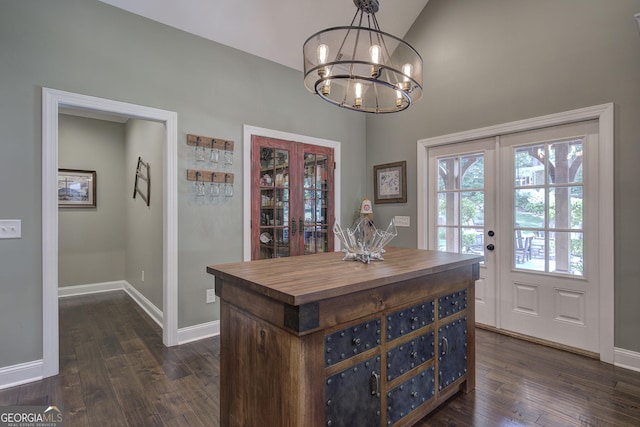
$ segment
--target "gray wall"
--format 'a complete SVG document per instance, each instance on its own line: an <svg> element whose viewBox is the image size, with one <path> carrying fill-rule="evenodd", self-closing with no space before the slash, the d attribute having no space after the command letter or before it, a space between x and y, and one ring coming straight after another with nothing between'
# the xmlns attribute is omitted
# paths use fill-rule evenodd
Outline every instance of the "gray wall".
<svg viewBox="0 0 640 427"><path fill-rule="evenodd" d="M2 152L0 159L0 219L22 219L22 240L0 240L0 326L0 342L12 344L0 346L0 367L42 359L41 97L42 86L174 111L178 113L179 148L178 219L178 322L180 328L219 319L218 304L206 304L204 290L212 286L212 277L205 273L205 265L242 260L242 125L246 124L337 141L342 143L342 189L343 223L351 222L353 207L362 199L369 174L365 174L365 115L336 108L310 95L305 89L299 72L145 19L94 0L0 0L0 145ZM184 178L191 154L185 143L187 133L212 136L236 141L235 163L231 171L236 174L236 194L230 202L214 208L189 205L191 185Z"/></svg>
<svg viewBox="0 0 640 427"><path fill-rule="evenodd" d="M126 270L125 277L128 282L154 304L161 311L163 307L163 163L163 154L165 135L165 128L163 124L149 121L132 119L127 121L125 128L126 139L125 172L126 215ZM150 206L147 206L140 196L132 197L134 186L136 169L139 155L150 167ZM146 195L146 183L140 180L140 187ZM141 273L144 269L145 275L144 283Z"/></svg>
<svg viewBox="0 0 640 427"><path fill-rule="evenodd" d="M542 0L536 1L514 0L430 0L407 36L407 40L422 54L424 62L424 96L414 109L398 115L369 117L367 121L367 175L374 164L407 159L408 166L408 204L373 206L377 218L386 223L393 215L412 215L412 228L400 230L394 244L416 247L416 142L420 139L611 102L615 103L615 326L615 346L640 352L640 311L637 306L640 299L640 264L637 260L637 246L640 239L640 228L637 224L640 200L637 184L640 180L640 37L634 14L640 12L640 0ZM368 185L371 193L372 184L369 178Z"/></svg>
<svg viewBox="0 0 640 427"><path fill-rule="evenodd" d="M58 219L58 283L60 287L123 280L125 268L125 218L123 214L125 203L123 194L124 182L124 171L125 137L124 124L59 114L59 138L58 163L60 168L91 170L96 171L97 191L97 208L60 208Z"/></svg>

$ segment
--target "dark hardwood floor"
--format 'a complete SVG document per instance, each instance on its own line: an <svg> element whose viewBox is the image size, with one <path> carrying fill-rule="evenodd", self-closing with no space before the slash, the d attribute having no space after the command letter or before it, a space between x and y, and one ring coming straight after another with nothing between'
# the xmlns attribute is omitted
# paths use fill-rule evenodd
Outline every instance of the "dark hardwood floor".
<svg viewBox="0 0 640 427"><path fill-rule="evenodd" d="M123 291L60 299L60 375L47 379L0 391L0 405L57 405L63 407L65 426L219 426L218 392L219 388L219 338L212 338L171 348L163 348L160 329ZM482 330L477 331L477 388L473 393L456 395L441 408L417 424L422 426L640 426L640 374L583 357ZM263 427L272 427L266 419Z"/></svg>

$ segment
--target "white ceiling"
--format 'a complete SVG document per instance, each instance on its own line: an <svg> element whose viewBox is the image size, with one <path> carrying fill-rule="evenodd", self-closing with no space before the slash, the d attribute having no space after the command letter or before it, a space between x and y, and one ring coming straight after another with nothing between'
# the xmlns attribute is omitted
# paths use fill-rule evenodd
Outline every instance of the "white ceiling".
<svg viewBox="0 0 640 427"><path fill-rule="evenodd" d="M153 20L252 54L298 70L302 70L302 45L309 36L322 29L350 24L356 10L353 0L145 0L99 0L106 3ZM381 30L402 39L429 0L379 0L381 10L376 14Z"/></svg>

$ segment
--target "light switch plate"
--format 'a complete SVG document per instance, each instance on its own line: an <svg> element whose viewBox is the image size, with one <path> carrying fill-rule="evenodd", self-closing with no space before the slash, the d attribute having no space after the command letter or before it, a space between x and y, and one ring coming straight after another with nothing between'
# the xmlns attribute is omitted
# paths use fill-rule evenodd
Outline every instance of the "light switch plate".
<svg viewBox="0 0 640 427"><path fill-rule="evenodd" d="M410 216L395 216L394 221L396 227L410 227Z"/></svg>
<svg viewBox="0 0 640 427"><path fill-rule="evenodd" d="M0 239L17 239L21 238L21 220L0 220Z"/></svg>

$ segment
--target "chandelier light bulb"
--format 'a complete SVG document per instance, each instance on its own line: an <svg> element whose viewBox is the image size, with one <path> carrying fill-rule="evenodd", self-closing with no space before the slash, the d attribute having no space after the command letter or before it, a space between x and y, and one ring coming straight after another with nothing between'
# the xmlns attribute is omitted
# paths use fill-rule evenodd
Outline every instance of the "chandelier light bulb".
<svg viewBox="0 0 640 427"><path fill-rule="evenodd" d="M400 107L402 106L403 96L401 91L400 90L396 90L396 107Z"/></svg>
<svg viewBox="0 0 640 427"><path fill-rule="evenodd" d="M360 83L355 83L354 88L355 94L355 98L354 107L359 108L362 106L362 84Z"/></svg>
<svg viewBox="0 0 640 427"><path fill-rule="evenodd" d="M330 94L330 86L331 82L328 78L330 74L330 71L328 70L326 71L326 75L325 77L327 78L324 82L322 86L321 91L322 95L327 96Z"/></svg>
<svg viewBox="0 0 640 427"><path fill-rule="evenodd" d="M373 63L378 64L380 63L380 55L381 49L380 51L380 46L374 44L369 49L371 60Z"/></svg>
<svg viewBox="0 0 640 427"><path fill-rule="evenodd" d="M326 63L328 58L329 53L329 49L327 45L323 44L322 44L317 47L317 53L318 61L321 65L322 64Z"/></svg>
<svg viewBox="0 0 640 427"><path fill-rule="evenodd" d="M329 53L329 49L327 45L323 44L320 44L317 48L317 55L318 63L321 64L325 64L327 61ZM317 70L318 74L322 79L327 73L327 67L321 67Z"/></svg>
<svg viewBox="0 0 640 427"><path fill-rule="evenodd" d="M375 65L372 66L371 75L373 77L378 77L380 68L379 64L380 64L381 49L379 45L375 44L371 46L369 50L371 62Z"/></svg>
<svg viewBox="0 0 640 427"><path fill-rule="evenodd" d="M412 74L412 69L413 69L412 65L407 63L402 66L402 71L404 75L403 80L402 89L406 91L408 91L410 87L410 78Z"/></svg>

